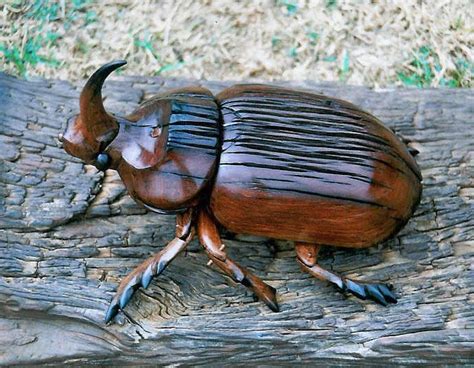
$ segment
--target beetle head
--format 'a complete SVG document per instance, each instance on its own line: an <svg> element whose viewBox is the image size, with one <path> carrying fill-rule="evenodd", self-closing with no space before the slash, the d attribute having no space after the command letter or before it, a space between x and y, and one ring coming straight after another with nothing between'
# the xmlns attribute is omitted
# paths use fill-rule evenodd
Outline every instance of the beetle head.
<svg viewBox="0 0 474 368"><path fill-rule="evenodd" d="M89 78L82 91L80 97L80 113L70 118L67 124L64 134L59 136L65 150L70 154L81 159L87 163L93 164L100 170L106 170L111 164L111 159L107 154L103 152L115 137L119 130L119 126L117 118L107 113L103 105L101 90L104 82L108 75L116 69L126 64L126 61L118 60L106 64L101 67Z"/></svg>

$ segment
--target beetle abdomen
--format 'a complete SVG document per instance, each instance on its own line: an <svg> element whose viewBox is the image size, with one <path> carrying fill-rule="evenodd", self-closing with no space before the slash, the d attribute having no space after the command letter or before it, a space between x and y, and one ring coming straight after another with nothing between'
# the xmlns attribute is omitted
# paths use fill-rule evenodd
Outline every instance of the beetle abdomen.
<svg viewBox="0 0 474 368"><path fill-rule="evenodd" d="M346 102L318 95L272 87L255 85L243 85L227 89L217 96L223 118L223 144L218 172L211 199L211 208L218 221L231 231L260 235L283 239L349 247L369 246L386 238L406 223L419 201L421 190L421 176L415 161L395 135L371 115Z"/></svg>

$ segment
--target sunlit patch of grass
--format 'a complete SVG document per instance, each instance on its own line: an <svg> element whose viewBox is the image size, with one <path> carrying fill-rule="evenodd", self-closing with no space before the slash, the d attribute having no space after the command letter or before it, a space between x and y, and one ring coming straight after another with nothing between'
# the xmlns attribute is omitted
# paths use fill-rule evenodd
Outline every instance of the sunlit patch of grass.
<svg viewBox="0 0 474 368"><path fill-rule="evenodd" d="M16 46L11 47L7 47L3 42L0 46L0 53L2 53L6 64L14 64L17 70L20 75L24 75L26 71L26 68L22 57L22 53L18 47Z"/></svg>
<svg viewBox="0 0 474 368"><path fill-rule="evenodd" d="M314 31L310 31L306 33L311 45L316 45L317 41L318 41L320 36L319 33L318 33Z"/></svg>
<svg viewBox="0 0 474 368"><path fill-rule="evenodd" d="M450 73L450 78L440 78L440 85L444 86L453 87L472 87L474 84L474 63L470 62L463 58L458 58L455 63L456 65L456 69Z"/></svg>
<svg viewBox="0 0 474 368"><path fill-rule="evenodd" d="M453 87L470 87L473 81L472 78L474 66L465 59L457 59L456 63L456 69L452 70L444 71L440 63L439 57L429 46L423 46L416 51L413 58L405 69L397 73L398 78L405 86L424 87L429 87L438 84L442 86ZM444 76L439 76L442 72Z"/></svg>
<svg viewBox="0 0 474 368"><path fill-rule="evenodd" d="M159 75L166 72L169 72L180 69L181 68L185 65L185 62L183 61L179 61L175 63L169 63L162 66L155 72L155 75Z"/></svg>
<svg viewBox="0 0 474 368"><path fill-rule="evenodd" d="M331 10L337 7L337 0L326 0L325 2L326 8L330 9Z"/></svg>
<svg viewBox="0 0 474 368"><path fill-rule="evenodd" d="M323 61L331 63L337 61L337 56L335 55L330 55L322 58Z"/></svg>
<svg viewBox="0 0 474 368"><path fill-rule="evenodd" d="M471 33L472 16L467 11L469 0L442 3L432 0L421 2L356 2L332 0L311 1L295 0L272 0L268 2L255 2L248 0L241 2L184 1L143 2L131 0L105 2L89 0L4 0L0 2L0 70L16 75L27 76L32 75L73 80L84 79L101 63L120 58L128 59L129 63L125 73L148 75L164 74L175 77L244 80L251 76L262 80L281 79L306 79L336 81L373 86L401 85L427 87L445 86L464 87L472 86L473 67Z"/></svg>
<svg viewBox="0 0 474 368"><path fill-rule="evenodd" d="M437 55L433 53L430 47L424 46L414 53L414 56L409 65L411 72L398 72L397 75L400 80L407 86L426 87L430 87L435 75L435 70L440 70L441 68Z"/></svg>
<svg viewBox="0 0 474 368"><path fill-rule="evenodd" d="M273 50L277 50L281 45L282 41L281 37L274 35L273 35L271 40L272 48Z"/></svg>
<svg viewBox="0 0 474 368"><path fill-rule="evenodd" d="M35 0L29 10L26 14L26 18L31 18L39 21L43 24L50 21L54 21L59 19L59 15L60 7L59 3L54 2L46 0Z"/></svg>
<svg viewBox="0 0 474 368"><path fill-rule="evenodd" d="M92 0L73 0L62 5L67 4L68 8L62 7L61 2L50 0L35 0L31 2L27 1L13 1L9 5L16 13L20 14L24 17L25 22L21 28L16 27L15 25L11 26L11 33L20 35L15 40L9 42L5 41L0 44L0 55L6 65L14 65L17 73L22 76L26 76L29 69L33 68L39 64L43 64L49 67L55 68L61 65L61 62L52 55L51 48L57 46L63 36L60 32L51 29L53 24L60 24L66 30L70 29L78 23L82 23L85 26L96 21L96 12L87 8L92 4ZM84 47L83 52L89 51ZM53 27L57 29L62 27Z"/></svg>
<svg viewBox="0 0 474 368"><path fill-rule="evenodd" d="M134 45L139 48L141 48L159 62L160 58L160 57L154 47L154 42L155 42L153 37L149 32L145 32L143 36L144 37L135 37L134 40Z"/></svg>
<svg viewBox="0 0 474 368"><path fill-rule="evenodd" d="M294 47L291 47L288 51L288 56L292 58L296 58L298 56L298 52L296 47L292 46Z"/></svg>
<svg viewBox="0 0 474 368"><path fill-rule="evenodd" d="M55 34L51 33L47 33L46 36L39 35L32 37L27 37L22 47L15 44L8 46L4 43L0 45L0 52L2 52L6 63L14 63L19 74L25 76L29 65L34 66L40 63L44 63L56 68L59 64L59 61L52 57L44 55L41 51L44 51L44 46L55 43L59 37Z"/></svg>
<svg viewBox="0 0 474 368"><path fill-rule="evenodd" d="M349 52L346 50L344 50L340 68L339 73L339 80L343 82L347 80L350 70L350 61Z"/></svg>
<svg viewBox="0 0 474 368"><path fill-rule="evenodd" d="M277 0L277 5L282 6L285 8L288 15L295 15L298 11L298 4L296 0Z"/></svg>
<svg viewBox="0 0 474 368"><path fill-rule="evenodd" d="M162 65L153 72L154 75L160 75L167 72L171 72L177 70L181 68L185 65L184 61L180 59L174 62L164 62L159 54L155 45L158 43L158 40L151 34L147 30L142 37L134 37L134 44L137 48L141 49L151 56L158 64Z"/></svg>

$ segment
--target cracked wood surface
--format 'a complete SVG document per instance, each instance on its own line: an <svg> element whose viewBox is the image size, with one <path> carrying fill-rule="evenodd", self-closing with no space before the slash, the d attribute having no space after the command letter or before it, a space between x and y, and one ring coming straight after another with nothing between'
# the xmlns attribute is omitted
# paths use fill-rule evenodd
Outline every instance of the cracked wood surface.
<svg viewBox="0 0 474 368"><path fill-rule="evenodd" d="M108 364L211 365L257 363L289 364L300 363L350 365L363 359L365 364L428 363L474 363L473 255L474 235L474 92L460 89L390 90L373 91L365 88L305 82L283 85L303 88L348 100L370 111L405 138L421 153L417 157L424 179L424 191L420 206L406 227L394 238L378 246L360 250L326 248L321 257L321 264L357 279L386 281L394 284L400 303L387 308L344 295L299 270L292 244L242 236L225 237L229 255L277 289L281 313L272 313L248 292L206 264L208 259L194 240L187 254L178 257L146 291L140 289L114 325L103 325L104 313L118 283L130 270L173 238L175 218L146 212L132 201L115 173L103 174L71 157L57 147L56 138L70 115L78 110L79 87L63 81L32 80L27 82L0 73L0 364ZM199 83L216 93L232 83L202 82L140 77L122 77L108 81L104 90L108 111L128 113L143 99L162 90Z"/></svg>

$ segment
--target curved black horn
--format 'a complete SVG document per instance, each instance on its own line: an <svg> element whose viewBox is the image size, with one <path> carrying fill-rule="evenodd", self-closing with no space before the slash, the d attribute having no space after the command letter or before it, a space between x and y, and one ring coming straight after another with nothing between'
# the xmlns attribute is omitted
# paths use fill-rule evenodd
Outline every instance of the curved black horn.
<svg viewBox="0 0 474 368"><path fill-rule="evenodd" d="M98 138L105 132L117 126L116 122L105 110L103 104L101 90L105 80L113 71L126 64L127 62L123 60L117 60L108 63L102 66L96 71L94 72L85 85L80 96L80 114L82 122L93 137Z"/></svg>

